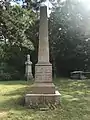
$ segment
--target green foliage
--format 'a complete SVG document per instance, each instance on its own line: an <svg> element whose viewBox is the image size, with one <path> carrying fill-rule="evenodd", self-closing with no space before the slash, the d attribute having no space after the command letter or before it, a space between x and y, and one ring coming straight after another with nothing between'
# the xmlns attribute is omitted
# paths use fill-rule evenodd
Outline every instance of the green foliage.
<svg viewBox="0 0 90 120"><path fill-rule="evenodd" d="M90 11L86 9L82 3L77 0L76 1L72 0L68 0L61 2L61 0L60 0L56 3L52 0L49 1L54 5L54 9L53 9L49 19L49 33L50 53L50 61L52 62L53 66L53 72L56 77L56 75L61 76L59 75L65 76L69 76L69 73L74 70L82 70L89 71L90 69L90 44L89 40L90 34L90 27L89 29L90 23L89 25L90 14L89 16ZM25 9L18 6L11 7L8 3L6 9L2 9L4 8L0 6L0 62L3 63L1 62L7 63L8 68L9 68L6 73L10 73L9 74L14 77L11 77L12 79L17 78L13 76L18 76L19 79L23 78L19 76L24 76L24 66L26 55L26 54L30 54L31 56L31 60L33 63L33 67L34 69L34 65L37 63L39 36L39 19L37 18L39 14L38 9L40 5L43 0L38 1L36 0L33 1L27 0L28 5Z"/></svg>
<svg viewBox="0 0 90 120"><path fill-rule="evenodd" d="M89 22L88 21L89 17L89 10L88 12L84 6L83 6L81 2L70 0L69 1L67 0L68 1L59 4L56 8L54 12L52 12L49 21L49 33L50 47L51 61L52 61L54 66L53 66L56 73L56 74L61 75L69 75L70 71L77 70L87 70L87 68L88 64L86 60L88 55L87 56L87 51L89 52L87 49L87 44L89 44L89 42L86 42L86 40L89 36L86 35L87 30L85 26L85 21Z"/></svg>
<svg viewBox="0 0 90 120"><path fill-rule="evenodd" d="M1 76L5 76L3 75L9 73L11 77L11 79L23 79L21 78L24 77L24 69L25 57L27 54L31 54L31 52L35 49L33 44L28 36L27 31L35 25L36 17L35 13L31 10L24 9L18 6L12 7L10 5L8 9L4 9L0 8L0 14L1 12L0 21L0 61L3 62L7 63L8 68L9 68L7 72L1 75ZM0 78L1 80L2 78L2 77ZM21 77L19 76L23 76Z"/></svg>
<svg viewBox="0 0 90 120"><path fill-rule="evenodd" d="M7 38L7 44L11 45L11 46L15 44L16 45L21 46L21 44L24 48L24 46L30 49L33 48L29 46L31 45L32 47L32 42L31 44L29 39L28 41L26 34L25 33L28 28L34 24L35 16L33 12L34 11L24 9L18 6L14 7L10 7L9 10L2 10L1 23L2 27L3 25L2 29L3 27L2 32L2 36L3 35L6 40ZM3 31L3 30L4 29L6 30ZM26 43L27 40L28 43ZM25 41L25 44L24 42Z"/></svg>

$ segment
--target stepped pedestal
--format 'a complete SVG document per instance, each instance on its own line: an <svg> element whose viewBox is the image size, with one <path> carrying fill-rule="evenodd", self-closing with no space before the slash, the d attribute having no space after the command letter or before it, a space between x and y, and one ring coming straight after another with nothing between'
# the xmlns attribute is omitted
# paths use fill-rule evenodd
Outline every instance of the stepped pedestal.
<svg viewBox="0 0 90 120"><path fill-rule="evenodd" d="M45 6L41 6L40 9L40 20L39 37L39 45L38 58L38 62L35 67L35 80L34 84L30 87L30 90L27 95L26 93L25 100L26 105L31 106L29 105L36 104L41 104L45 103L58 104L60 103L60 94L59 92L55 90L55 86L52 81L52 64L49 63L49 51L48 34L48 24L47 11L47 7Z"/></svg>

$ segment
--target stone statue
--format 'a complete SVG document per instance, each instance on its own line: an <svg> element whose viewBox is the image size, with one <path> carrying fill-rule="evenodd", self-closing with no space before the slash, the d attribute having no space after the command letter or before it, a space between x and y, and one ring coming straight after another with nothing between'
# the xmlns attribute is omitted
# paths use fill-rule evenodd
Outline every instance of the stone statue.
<svg viewBox="0 0 90 120"><path fill-rule="evenodd" d="M28 53L27 57L27 61L25 63L25 75L27 79L27 80L31 80L33 78L32 71L32 62L30 60L30 55Z"/></svg>

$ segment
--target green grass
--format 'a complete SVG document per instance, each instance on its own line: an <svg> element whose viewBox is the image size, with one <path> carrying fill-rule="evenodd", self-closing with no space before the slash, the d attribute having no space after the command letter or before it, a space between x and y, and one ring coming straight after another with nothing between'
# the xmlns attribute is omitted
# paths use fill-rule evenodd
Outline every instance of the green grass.
<svg viewBox="0 0 90 120"><path fill-rule="evenodd" d="M61 95L60 102L61 100L61 105L54 109L50 109L46 111L41 111L38 109L30 109L24 106L23 107L23 102L24 102L23 98L27 90L27 86L28 86L26 81L8 81L0 82L0 120L90 120L90 80L83 81L85 80L79 81L80 80L75 81L67 79L66 80L58 79L53 82L56 84L58 90L60 91Z"/></svg>

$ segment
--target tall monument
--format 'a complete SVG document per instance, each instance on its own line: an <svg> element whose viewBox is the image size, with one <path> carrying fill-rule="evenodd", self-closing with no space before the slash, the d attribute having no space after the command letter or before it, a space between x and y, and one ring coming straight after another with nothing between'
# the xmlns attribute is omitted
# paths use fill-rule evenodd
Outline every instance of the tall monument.
<svg viewBox="0 0 90 120"><path fill-rule="evenodd" d="M35 81L33 85L32 85L29 93L27 95L26 93L25 99L25 103L28 105L32 104L31 103L35 104L36 103L45 103L49 102L52 103L56 103L58 104L60 100L60 94L59 92L55 90L55 86L52 82L52 64L50 64L49 59L49 49L48 32L48 23L47 10L47 6L41 6L40 9L40 19L39 36L39 43L38 58L38 62L35 67Z"/></svg>

